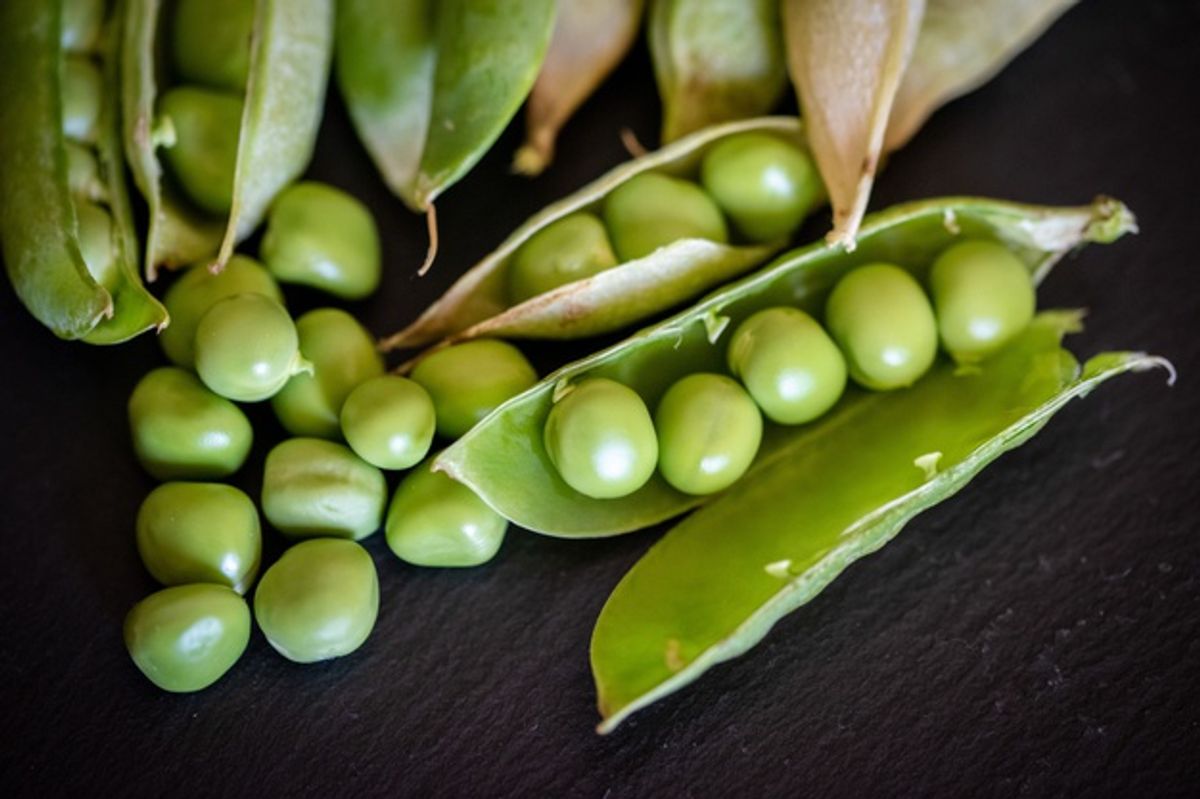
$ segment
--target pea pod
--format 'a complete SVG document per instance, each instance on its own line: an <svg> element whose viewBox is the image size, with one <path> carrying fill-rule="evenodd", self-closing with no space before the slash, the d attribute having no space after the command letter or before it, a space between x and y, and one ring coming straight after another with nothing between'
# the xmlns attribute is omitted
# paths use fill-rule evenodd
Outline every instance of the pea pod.
<svg viewBox="0 0 1200 799"><path fill-rule="evenodd" d="M1089 206L1062 208L1031 206L986 199L948 198L903 204L868 218L853 254L834 244L818 243L787 253L760 271L722 289L688 309L617 344L563 368L505 404L442 453L434 466L473 488L482 499L514 523L531 530L561 537L606 536L639 529L672 517L705 501L674 490L658 474L634 493L619 499L593 500L571 489L558 475L541 442L541 431L556 395L583 378L606 377L630 386L653 408L672 382L699 371L724 372L727 332L758 310L787 304L818 316L831 287L852 268L873 261L890 261L922 277L937 254L961 237L1001 241L1021 260L1037 283L1063 254L1088 241L1108 242L1134 229L1133 215L1120 203L1103 197ZM771 462L805 427L767 426L758 455L743 480L753 482L756 470ZM838 406L876 405L891 396L848 390Z"/></svg>
<svg viewBox="0 0 1200 799"><path fill-rule="evenodd" d="M743 121L711 128L618 167L530 218L499 246L464 275L411 325L382 342L386 348L418 347L448 337L458 340L486 336L563 339L579 338L616 330L683 302L764 262L783 242L760 245L729 245L701 239L682 239L644 257L627 262L511 306L509 299L509 271L516 253L526 241L560 219L582 211L598 212L607 197L618 187L638 175L649 173L696 177L705 154L717 143L750 130L770 134L804 146L803 127L795 118L777 117Z"/></svg>
<svg viewBox="0 0 1200 799"><path fill-rule="evenodd" d="M0 208L0 233L7 272L19 298L36 318L60 337L100 344L116 343L167 323L166 310L144 289L139 278L137 242L124 179L119 137L120 111L117 95L116 9L107 9L104 32L94 49L70 55L77 65L103 63L99 98L94 85L86 86L84 102L98 104L98 115L86 141L69 141L64 129L64 103L73 87L65 87L64 2L40 0L11 0L0 7ZM91 45L94 35L66 37L68 42ZM84 183L70 173L70 166L89 172Z"/></svg>

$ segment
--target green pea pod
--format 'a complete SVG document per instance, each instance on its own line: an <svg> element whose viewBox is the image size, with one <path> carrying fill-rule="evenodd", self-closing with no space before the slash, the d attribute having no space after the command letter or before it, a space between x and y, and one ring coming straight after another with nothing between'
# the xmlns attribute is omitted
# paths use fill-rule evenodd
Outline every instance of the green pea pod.
<svg viewBox="0 0 1200 799"><path fill-rule="evenodd" d="M767 114L779 101L787 82L778 0L651 0L648 23L650 48L663 109L662 142L670 142L709 125Z"/></svg>
<svg viewBox="0 0 1200 799"><path fill-rule="evenodd" d="M718 142L747 131L771 133L805 147L802 125L795 118L771 117L731 123L701 131L660 150L627 162L532 217L468 272L408 327L383 341L384 348L410 348L448 338L460 340L483 336L518 338L573 339L614 331L681 303L762 263L785 243L761 245L730 245L699 239L682 239L642 258L623 263L585 279L575 281L515 305L509 304L509 269L515 254L526 241L558 220L580 211L598 211L612 191L635 176L650 172L696 178L705 153Z"/></svg>
<svg viewBox="0 0 1200 799"><path fill-rule="evenodd" d="M521 527L550 535L573 538L607 536L639 529L672 517L706 501L674 490L657 474L635 492L620 499L594 500L572 490L558 475L542 444L542 428L555 398L576 381L586 377L607 377L633 388L652 408L673 382L696 371L725 372L726 333L757 310L778 305L793 305L819 318L826 296L840 277L859 265L873 261L891 261L921 278L937 254L961 237L996 240L1004 244L1024 263L1037 283L1066 252L1086 242L1109 242L1136 228L1128 208L1114 200L1102 198L1088 206L1061 208L1031 206L986 199L948 198L902 204L868 218L853 254L834 244L818 243L789 252L760 271L715 292L692 307L613 346L565 367L496 410L440 455L435 466L474 489L494 509ZM767 426L758 456L743 480L753 482L755 473L810 428ZM880 402L901 394L870 394L849 389L838 407Z"/></svg>
<svg viewBox="0 0 1200 799"><path fill-rule="evenodd" d="M96 160L99 186L91 186L85 195L73 196L68 175L68 142L63 130L63 67L66 56L61 43L63 3L40 0L9 0L0 6L0 177L0 230L7 273L21 301L38 320L60 337L104 344L122 342L150 328L160 328L167 323L167 311L144 289L139 278L137 242L124 179L119 137L120 109L117 99L118 66L114 29L117 13L110 8L98 49L71 57L103 61L103 85L95 141L70 143ZM93 274L86 263L80 235L80 208L95 201L101 220L112 219L108 230L101 230L98 240L112 263Z"/></svg>
<svg viewBox="0 0 1200 799"><path fill-rule="evenodd" d="M324 96L332 54L334 9L332 0L255 0L249 72L237 141L237 156L229 215L217 216L200 209L165 178L158 148L172 144L174 135L169 118L156 116L156 102L168 85L164 50L169 44L164 18L169 3L162 0L128 0L125 14L123 91L125 152L135 180L151 209L145 268L148 279L154 280L158 266L176 266L214 257L222 266L233 253L233 248L259 225L276 194L301 175L311 158L324 105Z"/></svg>

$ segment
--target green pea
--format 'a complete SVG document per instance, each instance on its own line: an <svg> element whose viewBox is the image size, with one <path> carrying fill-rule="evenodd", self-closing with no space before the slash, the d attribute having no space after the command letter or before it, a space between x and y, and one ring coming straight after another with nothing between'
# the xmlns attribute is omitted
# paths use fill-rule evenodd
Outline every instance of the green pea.
<svg viewBox="0 0 1200 799"><path fill-rule="evenodd" d="M616 265L617 261L603 224L594 214L578 212L555 221L535 233L516 251L508 268L508 291L510 302L517 304L566 284L593 276Z"/></svg>
<svg viewBox="0 0 1200 799"><path fill-rule="evenodd" d="M111 290L120 282L119 266L115 249L113 219L105 208L86 200L75 203L80 251L86 266L93 279L102 286Z"/></svg>
<svg viewBox="0 0 1200 799"><path fill-rule="evenodd" d="M276 198L269 211L260 253L268 269L282 282L311 286L346 300L362 299L373 293L379 285L381 273L381 252L378 230L370 211L355 197L331 186L313 182L303 182L287 188Z"/></svg>
<svg viewBox="0 0 1200 799"><path fill-rule="evenodd" d="M105 0L63 0L61 8L61 18L60 41L62 48L69 52L87 52L95 48L105 19Z"/></svg>
<svg viewBox="0 0 1200 799"><path fill-rule="evenodd" d="M199 691L214 683L232 667L244 652L249 640L251 619L246 600L227 586L200 583L170 587L156 592L135 605L126 618L124 626L125 645L133 661L148 679L161 689L178 693Z"/></svg>
<svg viewBox="0 0 1200 799"><path fill-rule="evenodd" d="M267 270L255 260L243 255L234 255L221 272L213 274L206 261L192 266L171 285L164 298L164 304L170 316L170 324L158 337L164 352L171 361L181 366L190 367L195 364L194 343L196 329L202 316L220 300L242 293L255 293L265 295L283 306L284 298L277 283Z"/></svg>
<svg viewBox="0 0 1200 799"><path fill-rule="evenodd" d="M184 479L209 479L227 476L237 471L245 461L251 446L253 434L249 420L237 406L211 392L191 373L176 367L161 367L150 372L137 384L129 400L128 413L135 452L142 466L152 475L161 480Z"/></svg>
<svg viewBox="0 0 1200 799"><path fill-rule="evenodd" d="M254 20L254 0L178 0L174 5L171 54L180 80L236 92L245 92L249 71L251 34Z"/></svg>
<svg viewBox="0 0 1200 799"><path fill-rule="evenodd" d="M350 393L341 409L341 428L348 445L364 460L382 469L407 469L420 461L429 451L436 428L436 415L433 403L427 391L414 381L395 375L384 375L364 381Z"/></svg>
<svg viewBox="0 0 1200 799"><path fill-rule="evenodd" d="M265 463L261 497L263 511L270 523L281 532L292 537L337 537L357 540L370 535L380 527L387 498L387 489L384 477L378 469L363 461L344 445L315 438L293 438L280 443L269 452Z"/></svg>
<svg viewBox="0 0 1200 799"><path fill-rule="evenodd" d="M254 609L258 623L270 645L285 657L298 663L310 663L350 654L363 644L374 627L379 608L379 586L375 566L369 554L355 542L335 539L317 539L293 545L264 573L255 592Z"/></svg>
<svg viewBox="0 0 1200 799"><path fill-rule="evenodd" d="M885 263L873 263L855 269L843 277L833 289L826 306L826 325L845 356L851 377L862 386L876 390L888 390L911 385L929 369L936 357L937 345L936 321L928 299L915 279L900 267Z"/></svg>
<svg viewBox="0 0 1200 799"><path fill-rule="evenodd" d="M105 201L107 197L107 188L101 179L99 165L95 154L90 147L67 140L65 147L67 162L68 186L74 196L95 201Z"/></svg>
<svg viewBox="0 0 1200 799"><path fill-rule="evenodd" d="M765 133L748 132L726 138L712 147L704 157L701 172L703 185L716 203L731 219L735 228L750 241L765 242L789 238L810 212L824 198L824 186L810 156L795 145Z"/></svg>
<svg viewBox="0 0 1200 799"><path fill-rule="evenodd" d="M175 133L175 143L165 149L166 161L188 197L200 208L214 215L227 215L231 209L243 104L242 97L196 87L184 86L168 90L159 100L159 114L170 121Z"/></svg>
<svg viewBox="0 0 1200 799"><path fill-rule="evenodd" d="M215 583L227 585L239 594L246 592L257 573L261 556L261 534L257 511L251 499L238 488L218 483L171 482L159 486L146 497L138 513L136 526L138 550L144 564L154 578L165 585L177 585L190 583Z"/></svg>
<svg viewBox="0 0 1200 799"><path fill-rule="evenodd" d="M930 284L942 346L958 363L972 363L984 359L1000 349L1029 324L1033 317L1036 301L1034 288L1029 271L1016 255L1000 244L987 241L963 241L944 250L933 263L930 274Z"/></svg>
<svg viewBox="0 0 1200 799"><path fill-rule="evenodd" d="M694 182L654 173L643 173L628 180L612 191L605 201L603 215L616 252L621 261L629 261L648 255L661 247L685 238L699 238L721 243L728 242L728 233L724 219L714 201Z"/></svg>
<svg viewBox="0 0 1200 799"><path fill-rule="evenodd" d="M774 307L755 313L740 324L732 337L727 356L730 371L739 378L764 414L775 423L793 425L808 422L821 416L837 402L844 390L847 378L845 358L823 328L807 313L791 307Z"/></svg>
<svg viewBox="0 0 1200 799"><path fill-rule="evenodd" d="M93 142L96 138L102 101L104 95L102 74L99 69L91 59L85 56L69 56L63 61L62 84L62 117L63 133L69 138L84 142Z"/></svg>
<svg viewBox="0 0 1200 799"><path fill-rule="evenodd" d="M578 492L597 499L617 498L631 494L648 481L654 471L658 456L658 442L649 412L640 396L626 385L604 378L590 378L580 382L553 406L546 421L543 438L545 449L563 480Z"/></svg>
<svg viewBox="0 0 1200 799"><path fill-rule="evenodd" d="M336 438L340 435L339 413L346 398L357 385L384 372L384 365L373 338L352 315L339 309L322 307L304 314L296 322L300 354L312 364L312 373L295 373L271 400L272 406L282 425L293 435Z"/></svg>
<svg viewBox="0 0 1200 799"><path fill-rule="evenodd" d="M385 529L388 546L397 557L414 565L434 567L467 567L480 565L490 560L500 548L507 528L507 520L482 501L471 489L440 472L430 470L431 459L409 473L398 487L388 512Z"/></svg>
<svg viewBox="0 0 1200 799"><path fill-rule="evenodd" d="M658 434L659 470L668 483L681 492L696 495L710 494L722 490L737 481L749 467L758 451L762 435L762 416L752 397L734 379L714 373L697 373L676 381L663 396L656 411L654 422Z"/></svg>
<svg viewBox="0 0 1200 799"><path fill-rule="evenodd" d="M312 369L299 353L297 331L287 311L273 299L260 294L246 293L222 299L205 313L196 328L195 349L196 370L203 382L217 394L237 401L252 402L264 400L278 392L293 374Z"/></svg>
<svg viewBox="0 0 1200 799"><path fill-rule="evenodd" d="M480 339L451 346L436 352L421 361L411 373L411 378L428 391L436 409L437 433L448 438L458 438L501 404L535 384L537 380L536 372L519 350L500 340Z"/></svg>

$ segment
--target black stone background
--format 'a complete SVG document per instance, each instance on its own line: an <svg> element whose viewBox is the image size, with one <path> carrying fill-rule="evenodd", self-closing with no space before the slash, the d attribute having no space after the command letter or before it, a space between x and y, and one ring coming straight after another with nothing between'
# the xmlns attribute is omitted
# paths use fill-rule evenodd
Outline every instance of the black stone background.
<svg viewBox="0 0 1200 799"><path fill-rule="evenodd" d="M304 668L276 656L256 630L243 660L213 688L189 697L160 693L132 666L121 642L121 619L132 604L155 588L134 551L133 519L153 481L139 470L128 443L124 401L139 376L162 360L151 336L110 350L57 341L24 312L10 291L0 291L3 420L0 429L0 793L7 795L579 796L1196 795L1200 780L1200 547L1197 513L1200 372L1196 125L1200 55L1200 6L1195 2L1083 2L991 84L942 110L881 175L871 207L937 194L981 194L1047 203L1080 203L1103 191L1125 200L1139 215L1141 234L1067 259L1043 286L1042 306L1087 306L1090 328L1070 345L1083 356L1107 348L1145 349L1169 356L1181 373L1173 389L1160 373L1123 377L1061 413L1035 440L993 465L962 493L918 518L886 549L851 568L816 600L781 622L760 646L630 720L612 736L598 737L587 651L591 626L610 589L659 535L655 531L592 542L557 541L512 530L495 562L474 571L426 571L400 564L378 535L366 542L382 577L382 606L375 634L356 655ZM332 93L311 176L348 188L371 205L383 230L387 273L380 295L353 308L377 335L396 330L528 215L625 158L617 133L626 125L652 143L659 111L645 48L641 46L567 128L555 167L533 182L506 172L521 129L513 124L476 170L439 203L443 250L431 276L412 278L425 248L424 224L389 195L354 137L339 97ZM257 449L237 482L255 492L265 447L282 435L266 407L254 407ZM292 293L292 309L312 307L320 298ZM267 558L282 547L270 532Z"/></svg>

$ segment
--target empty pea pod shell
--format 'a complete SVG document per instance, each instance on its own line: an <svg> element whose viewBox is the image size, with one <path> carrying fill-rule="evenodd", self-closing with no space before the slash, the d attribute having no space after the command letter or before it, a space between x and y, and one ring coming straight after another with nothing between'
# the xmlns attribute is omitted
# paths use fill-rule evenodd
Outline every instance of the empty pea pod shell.
<svg viewBox="0 0 1200 799"><path fill-rule="evenodd" d="M558 475L541 442L541 430L555 397L580 378L607 377L635 389L652 408L670 385L687 375L703 371L724 372L728 333L752 313L772 306L791 305L819 317L828 293L839 278L858 265L874 261L895 262L921 279L936 255L961 237L1003 242L1026 266L1037 283L1065 253L1086 242L1109 242L1135 229L1133 217L1123 204L1105 197L1083 207L1040 207L979 198L947 198L901 204L867 218L854 254L822 241L784 254L761 270L715 292L688 309L621 342L562 368L500 407L440 455L434 466L473 488L482 499L515 524L533 531L567 538L607 536L639 529L671 518L707 500L675 491L658 474L637 491L621 499L594 500L573 491ZM820 420L804 427L766 426L760 451L742 482L754 482L756 471L787 450L793 438L827 423ZM886 401L886 397L848 388L838 408ZM924 379L912 391L923 391Z"/></svg>

